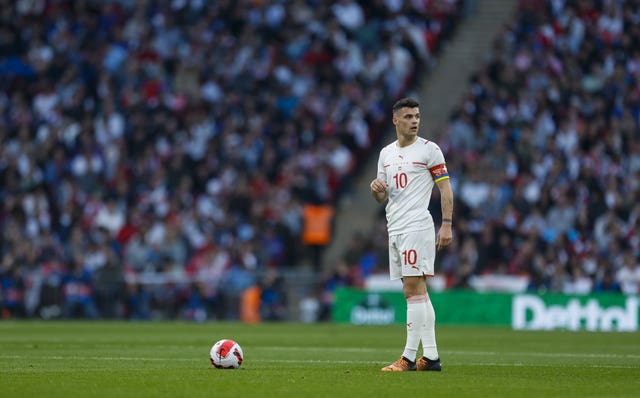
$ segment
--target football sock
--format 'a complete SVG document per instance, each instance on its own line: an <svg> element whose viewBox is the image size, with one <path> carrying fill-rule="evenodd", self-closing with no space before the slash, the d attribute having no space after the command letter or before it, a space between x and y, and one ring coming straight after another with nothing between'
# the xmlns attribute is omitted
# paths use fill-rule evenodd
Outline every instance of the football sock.
<svg viewBox="0 0 640 398"><path fill-rule="evenodd" d="M435 312L432 303L428 297L422 305L425 307L425 323L422 332L423 355L432 360L440 358L437 349L435 334Z"/></svg>
<svg viewBox="0 0 640 398"><path fill-rule="evenodd" d="M406 343L403 356L411 361L415 361L421 338L421 333L425 326L426 318L425 303L427 300L427 295L420 295L407 298L407 324L406 322L407 334Z"/></svg>

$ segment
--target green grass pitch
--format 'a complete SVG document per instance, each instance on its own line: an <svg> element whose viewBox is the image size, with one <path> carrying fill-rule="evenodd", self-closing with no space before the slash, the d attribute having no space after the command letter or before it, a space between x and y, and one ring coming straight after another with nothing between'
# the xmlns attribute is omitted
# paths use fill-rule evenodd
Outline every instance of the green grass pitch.
<svg viewBox="0 0 640 398"><path fill-rule="evenodd" d="M249 325L236 323L132 322L76 322L0 321L0 397L305 397L506 397L640 397L640 333L544 332L513 331L508 328L437 326L437 336L443 367L443 372L383 373L378 369L400 356L406 332L402 326L358 326L327 324L307 325L288 323ZM219 370L211 367L208 357L210 346L219 338L232 338L239 342L244 351L245 361L239 370Z"/></svg>

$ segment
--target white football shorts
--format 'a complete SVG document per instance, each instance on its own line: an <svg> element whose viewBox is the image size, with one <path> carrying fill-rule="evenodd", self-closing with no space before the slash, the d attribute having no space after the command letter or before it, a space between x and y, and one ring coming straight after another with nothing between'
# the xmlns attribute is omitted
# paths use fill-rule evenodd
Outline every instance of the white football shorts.
<svg viewBox="0 0 640 398"><path fill-rule="evenodd" d="M436 251L435 240L435 230L430 228L425 230L415 231L403 234L394 235L389 237L389 267L391 280L399 279L405 276L433 276Z"/></svg>

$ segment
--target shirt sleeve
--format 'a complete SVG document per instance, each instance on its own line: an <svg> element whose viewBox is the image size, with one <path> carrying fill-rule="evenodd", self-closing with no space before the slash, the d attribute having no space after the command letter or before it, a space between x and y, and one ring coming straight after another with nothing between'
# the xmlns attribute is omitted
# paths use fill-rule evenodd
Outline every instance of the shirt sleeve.
<svg viewBox="0 0 640 398"><path fill-rule="evenodd" d="M386 172L384 162L384 157L383 155L384 151L381 151L379 155L377 166L377 178L379 178L386 181Z"/></svg>
<svg viewBox="0 0 640 398"><path fill-rule="evenodd" d="M434 182L439 182L444 180L449 179L449 175L447 167L445 161L444 156L440 148L434 143L432 143L433 146L431 152L431 156L429 156L428 168Z"/></svg>

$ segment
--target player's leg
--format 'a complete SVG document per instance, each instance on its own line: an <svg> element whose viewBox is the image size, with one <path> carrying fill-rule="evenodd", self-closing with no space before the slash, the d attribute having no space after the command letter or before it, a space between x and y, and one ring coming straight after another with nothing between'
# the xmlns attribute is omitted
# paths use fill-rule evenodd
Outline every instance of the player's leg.
<svg viewBox="0 0 640 398"><path fill-rule="evenodd" d="M416 358L426 320L425 304L427 297L423 277L419 276L406 276L402 278L403 282L403 290L407 301L406 324L406 340L404 350L401 357L395 362L383 368L382 371L411 371L416 369Z"/></svg>
<svg viewBox="0 0 640 398"><path fill-rule="evenodd" d="M403 289L407 303L407 313L406 328L407 332L405 350L404 348L403 356L411 361L415 361L422 336L422 332L425 327L427 316L425 305L427 298L423 276L407 276L403 278Z"/></svg>
<svg viewBox="0 0 640 398"><path fill-rule="evenodd" d="M426 298L426 288L423 277L419 268L415 266L417 259L415 250L406 235L391 237L389 244L390 274L391 279L402 279L404 292L407 303L406 343L402 356L395 362L383 368L382 371L406 371L415 370L415 361L420 343L422 329L426 320L425 304Z"/></svg>
<svg viewBox="0 0 640 398"><path fill-rule="evenodd" d="M441 371L441 365L437 348L435 333L435 311L427 293L427 299L424 304L426 311L426 321L422 330L421 340L423 347L423 356L416 362L417 370L426 370Z"/></svg>
<svg viewBox="0 0 640 398"><path fill-rule="evenodd" d="M434 275L435 254L436 250L435 245L435 234L434 230L425 231L423 246L419 246L420 252L425 255L421 262L422 270L425 276L424 284L425 288L425 300L421 303L424 307L425 321L421 330L421 338L423 349L423 356L416 362L417 370L428 370L441 371L441 366L436 342L435 329L435 311L427 291L426 290L426 278Z"/></svg>
<svg viewBox="0 0 640 398"><path fill-rule="evenodd" d="M436 341L435 334L435 320L436 318L434 309L431 301L427 294L427 299L424 304L426 309L426 319L425 326L423 330L423 335L422 339L423 343L423 355L428 358L433 360L439 358Z"/></svg>

